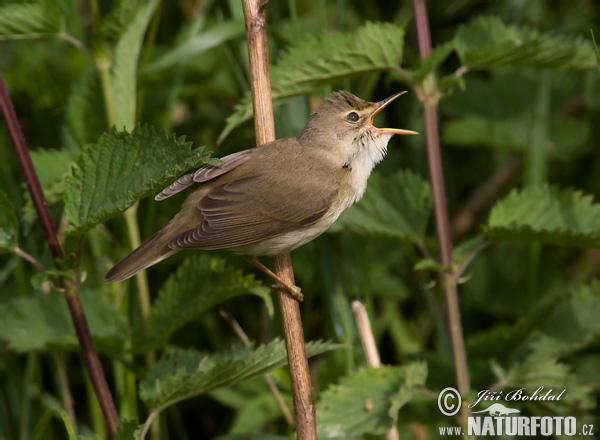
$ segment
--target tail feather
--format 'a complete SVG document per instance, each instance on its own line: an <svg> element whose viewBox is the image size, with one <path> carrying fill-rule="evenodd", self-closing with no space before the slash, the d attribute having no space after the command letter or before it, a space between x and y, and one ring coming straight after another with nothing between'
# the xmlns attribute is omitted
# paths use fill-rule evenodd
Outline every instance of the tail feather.
<svg viewBox="0 0 600 440"><path fill-rule="evenodd" d="M117 263L109 271L105 277L105 282L117 282L122 281L131 277L142 270L147 268L161 261L175 253L177 251L168 247L168 237L162 229L149 238L136 249Z"/></svg>

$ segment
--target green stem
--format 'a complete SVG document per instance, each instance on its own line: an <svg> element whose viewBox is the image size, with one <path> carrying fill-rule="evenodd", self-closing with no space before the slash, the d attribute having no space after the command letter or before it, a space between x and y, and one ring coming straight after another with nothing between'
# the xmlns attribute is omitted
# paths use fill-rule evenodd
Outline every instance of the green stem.
<svg viewBox="0 0 600 440"><path fill-rule="evenodd" d="M438 105L439 95L434 75L429 75L422 84L422 98L424 106L425 124L429 168L433 195L437 234L440 251L440 258L442 265L447 269L441 274L442 280L442 286L446 300L450 336L451 340L456 379L458 390L461 395L466 395L470 391L469 375L466 358L456 283L456 276L451 272L452 262L452 247L445 193L438 129ZM431 51L431 44L425 0L413 0L420 57L425 58Z"/></svg>
<svg viewBox="0 0 600 440"><path fill-rule="evenodd" d="M110 72L111 62L107 56L103 55L96 55L95 61L100 74L102 88L102 92L107 120L109 129L117 125L117 119L112 89Z"/></svg>

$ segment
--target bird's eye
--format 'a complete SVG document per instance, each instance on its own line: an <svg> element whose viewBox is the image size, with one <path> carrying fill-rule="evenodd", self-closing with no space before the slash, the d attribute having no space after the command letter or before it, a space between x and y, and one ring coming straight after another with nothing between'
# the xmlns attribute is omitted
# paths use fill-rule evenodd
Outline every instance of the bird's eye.
<svg viewBox="0 0 600 440"><path fill-rule="evenodd" d="M346 118L347 120L348 121L354 123L358 121L359 120L359 116L356 112L352 112L348 114Z"/></svg>

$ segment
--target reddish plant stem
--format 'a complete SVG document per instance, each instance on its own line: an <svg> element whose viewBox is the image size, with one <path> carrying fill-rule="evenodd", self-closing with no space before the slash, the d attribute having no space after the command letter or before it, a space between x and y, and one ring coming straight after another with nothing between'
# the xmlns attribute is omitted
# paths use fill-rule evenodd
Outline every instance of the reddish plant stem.
<svg viewBox="0 0 600 440"><path fill-rule="evenodd" d="M61 269L59 261L64 259L64 254L57 236L56 227L48 207L47 202L31 160L29 152L8 92L5 85L2 75L0 75L0 107L13 143L13 146L22 170L37 213L57 268ZM119 420L92 338L77 287L73 284L64 283L60 287L66 291L65 297L82 351L83 359L97 397L106 422L109 435L113 437L119 425Z"/></svg>
<svg viewBox="0 0 600 440"><path fill-rule="evenodd" d="M466 395L470 388L468 371L456 284L456 274L451 272L452 260L452 247L445 192L438 129L438 102L439 98L435 78L432 74L425 79L422 85L422 92L427 140L427 148L430 176L432 187L437 234L440 251L440 258L442 265L446 268L442 275L442 286L445 294L450 335L451 340L457 387L461 395ZM420 58L425 58L431 51L431 41L425 0L413 0Z"/></svg>
<svg viewBox="0 0 600 440"><path fill-rule="evenodd" d="M269 64L266 27L266 4L258 0L242 0L246 26L256 139L258 145L276 140L269 73ZM291 379L293 399L296 420L297 439L302 440L316 440L316 417L302 325L299 304L286 291L278 290L279 299ZM289 254L283 254L273 258L275 272L289 284L294 285L294 274Z"/></svg>

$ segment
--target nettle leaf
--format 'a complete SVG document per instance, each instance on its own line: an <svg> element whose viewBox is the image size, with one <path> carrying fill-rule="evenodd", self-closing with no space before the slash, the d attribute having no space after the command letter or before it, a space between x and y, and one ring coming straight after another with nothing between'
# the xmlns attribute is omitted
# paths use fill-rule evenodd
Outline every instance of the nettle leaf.
<svg viewBox="0 0 600 440"><path fill-rule="evenodd" d="M135 19L139 11L144 5L148 3L148 0L117 0L111 10L104 16L103 16L98 29L98 33L104 38L111 38L116 39L123 34Z"/></svg>
<svg viewBox="0 0 600 440"><path fill-rule="evenodd" d="M77 350L78 342L65 299L62 294L53 293L28 297L19 297L0 305L0 339L7 343L8 347L19 352L26 352L34 350ZM81 294L83 304L94 341L99 351L113 354L121 349L129 336L128 326L125 318L121 312L115 308L108 298L96 291L83 290Z"/></svg>
<svg viewBox="0 0 600 440"><path fill-rule="evenodd" d="M368 23L352 34L322 35L318 37L310 37L291 48L283 55L277 64L271 68L272 104L277 105L294 96L309 92L323 85L338 82L342 79L370 72L396 69L402 60L404 29L390 23ZM225 138L237 125L251 118L253 114L251 98L248 93L227 121L227 125L219 137L219 142Z"/></svg>
<svg viewBox="0 0 600 440"><path fill-rule="evenodd" d="M185 142L184 137L176 138L165 133L158 134L149 126L135 128L131 133L112 130L101 137L98 142L84 149L80 155L67 178L65 190L66 215L71 224L67 232L71 234L80 234L133 205L135 201L150 194L173 180L191 168L216 162L202 147L191 150L191 143Z"/></svg>
<svg viewBox="0 0 600 440"><path fill-rule="evenodd" d="M136 420L122 420L119 427L112 440L136 440L139 438L139 434L143 426L139 424Z"/></svg>
<svg viewBox="0 0 600 440"><path fill-rule="evenodd" d="M581 286L575 289L555 307L537 334L537 338L532 343L532 349L537 356L551 356L562 357L598 344L600 340L600 321L598 317L600 313L600 283L595 282L588 286Z"/></svg>
<svg viewBox="0 0 600 440"><path fill-rule="evenodd" d="M408 170L401 170L391 177L387 178L375 173L370 177L367 190L363 198L356 204L341 214L339 218L329 231L333 232L348 231L361 235L380 238L414 242L422 239L432 210L432 198L430 184L418 175Z"/></svg>
<svg viewBox="0 0 600 440"><path fill-rule="evenodd" d="M190 38L178 46L164 54L143 69L143 74L153 74L161 71L183 61L187 61L192 57L232 39L245 35L245 26L243 20L231 20L226 22L220 23Z"/></svg>
<svg viewBox="0 0 600 440"><path fill-rule="evenodd" d="M495 358L508 358L525 343L529 336L545 322L549 315L556 306L556 301L550 304L540 308L529 314L520 318L512 324L498 324L488 330L476 333L466 339L466 346L470 357L478 357L486 359Z"/></svg>
<svg viewBox="0 0 600 440"><path fill-rule="evenodd" d="M553 400L537 402L532 400L531 404L545 406L554 413L558 414L572 412L574 407L580 410L588 410L595 407L595 399L593 387L588 384L584 384L572 371L571 366L560 362L554 357L541 357L533 353L521 363L516 364L507 371L503 380L505 390L517 390L524 387L524 394L530 395L541 386L543 388L542 396L552 389L554 395L559 395L561 391L566 390L560 400Z"/></svg>
<svg viewBox="0 0 600 440"><path fill-rule="evenodd" d="M395 423L395 415L402 405L413 397L407 394L408 388L419 386L423 384L426 374L426 364L420 364L415 372L411 366L403 367L382 366L378 368L370 367L361 369L342 378L339 384L332 386L321 394L321 398L317 405L317 432L319 438L341 438L348 439L363 434L381 435ZM394 417L390 416L389 412L391 408L395 409Z"/></svg>
<svg viewBox="0 0 600 440"><path fill-rule="evenodd" d="M55 34L60 32L63 26L64 20L62 7L59 1L49 0L26 3L11 3L0 6L0 38L21 37L29 35L33 37L40 34Z"/></svg>
<svg viewBox="0 0 600 440"><path fill-rule="evenodd" d="M17 218L15 214L14 207L7 194L2 190L0 190L0 252L11 252L18 244L18 236L19 226Z"/></svg>
<svg viewBox="0 0 600 440"><path fill-rule="evenodd" d="M161 410L182 400L242 381L282 367L287 364L285 345L283 341L276 340L268 344L256 347L237 347L226 353L213 355L203 354L193 350L174 350L168 355L160 359L148 373L145 380L140 382L140 398L151 408L155 410ZM323 341L306 343L307 356L311 357L343 346Z"/></svg>
<svg viewBox="0 0 600 440"><path fill-rule="evenodd" d="M205 311L224 301L240 295L253 294L263 298L271 314L273 313L273 304L269 293L270 289L264 286L251 275L246 275L240 270L227 266L224 259L210 257L204 253L194 253L179 266L176 273L170 277L162 287L154 304L148 324L148 339L144 338L141 329L138 329L134 337L134 349L139 350L161 347L165 345L173 334L185 324L195 319Z"/></svg>
<svg viewBox="0 0 600 440"><path fill-rule="evenodd" d="M147 26L159 2L158 0L149 0L145 1L137 0L123 0L122 4L127 4L125 13L127 25L115 46L110 72L112 97L114 101L115 123L119 129L124 128L130 130L134 127L135 122L136 102L137 97L136 89L138 58Z"/></svg>
<svg viewBox="0 0 600 440"><path fill-rule="evenodd" d="M594 49L590 42L582 38L574 38L566 36L555 36L548 33L542 34L536 30L526 27L507 26L498 17L479 17L467 24L460 26L455 38L456 49L461 62L470 69L489 69L504 66L523 66L543 68L574 69L587 69L596 68L596 62Z"/></svg>
<svg viewBox="0 0 600 440"><path fill-rule="evenodd" d="M540 185L512 191L509 195L495 205L491 211L485 233L493 239L524 242L538 242L569 246L600 246L600 204L593 204L593 197L569 188L563 189L554 186Z"/></svg>

